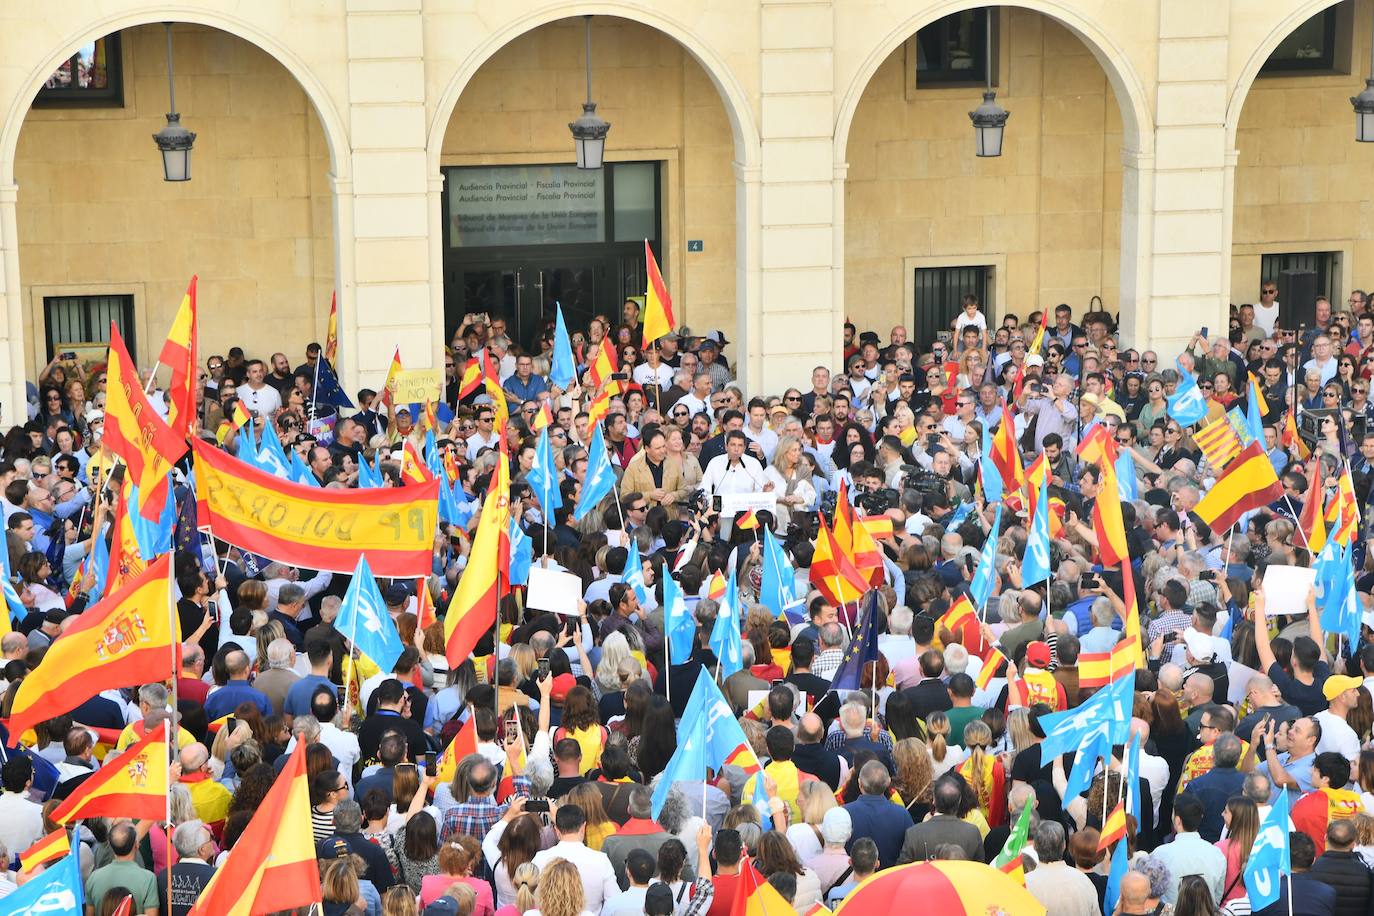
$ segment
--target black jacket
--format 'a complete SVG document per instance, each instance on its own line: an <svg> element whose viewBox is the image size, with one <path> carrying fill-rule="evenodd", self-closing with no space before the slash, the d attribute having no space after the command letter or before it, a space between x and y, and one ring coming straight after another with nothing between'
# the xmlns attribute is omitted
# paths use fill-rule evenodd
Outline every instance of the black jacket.
<svg viewBox="0 0 1374 916"><path fill-rule="evenodd" d="M1335 916L1366 916L1371 900L1371 873L1359 856L1350 851L1341 852L1329 850L1318 857L1309 871L1309 875L1332 888L1336 894Z"/></svg>
<svg viewBox="0 0 1374 916"><path fill-rule="evenodd" d="M816 777L830 787L833 791L839 789L840 767L840 755L821 744L805 744L797 743L794 748L792 762L800 770Z"/></svg>

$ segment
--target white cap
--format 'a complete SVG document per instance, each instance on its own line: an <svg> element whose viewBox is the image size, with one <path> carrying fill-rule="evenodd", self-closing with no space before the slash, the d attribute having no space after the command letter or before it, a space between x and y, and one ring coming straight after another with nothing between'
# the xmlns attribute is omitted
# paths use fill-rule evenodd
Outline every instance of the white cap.
<svg viewBox="0 0 1374 916"><path fill-rule="evenodd" d="M1199 631L1192 627L1188 627L1183 633L1183 637L1188 653L1199 662L1210 662L1215 657L1216 649L1211 637Z"/></svg>

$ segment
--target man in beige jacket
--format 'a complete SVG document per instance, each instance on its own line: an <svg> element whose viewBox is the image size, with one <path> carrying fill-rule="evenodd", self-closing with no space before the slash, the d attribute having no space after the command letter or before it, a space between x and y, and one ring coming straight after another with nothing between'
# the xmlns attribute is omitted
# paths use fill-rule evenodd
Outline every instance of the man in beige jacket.
<svg viewBox="0 0 1374 916"><path fill-rule="evenodd" d="M650 503L667 507L684 500L689 494L691 489L683 478L681 459L668 455L664 433L655 429L644 443L644 448L631 459L624 473L620 486L622 492L642 492Z"/></svg>

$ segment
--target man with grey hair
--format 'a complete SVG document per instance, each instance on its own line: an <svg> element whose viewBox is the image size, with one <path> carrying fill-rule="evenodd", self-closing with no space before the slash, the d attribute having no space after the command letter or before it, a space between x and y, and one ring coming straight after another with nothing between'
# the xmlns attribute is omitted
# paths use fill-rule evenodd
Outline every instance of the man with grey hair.
<svg viewBox="0 0 1374 916"><path fill-rule="evenodd" d="M1092 627L1080 636L1080 653L1108 653L1119 640L1121 633L1112 626L1117 614L1112 601L1107 596L1098 596L1092 600L1090 612Z"/></svg>
<svg viewBox="0 0 1374 916"><path fill-rule="evenodd" d="M213 830L219 827L226 820L232 795L223 785L214 779L209 767L210 753L203 743L193 742L181 749L179 756L182 772L178 782L186 787L190 794L192 803L198 817Z"/></svg>
<svg viewBox="0 0 1374 916"><path fill-rule="evenodd" d="M1066 837L1063 825L1056 821L1044 820L1034 829L1033 845L1039 864L1035 870L1025 875L1026 888L1055 916L1098 916L1100 912L1096 888L1086 874L1079 871L1064 860Z"/></svg>
<svg viewBox="0 0 1374 916"><path fill-rule="evenodd" d="M215 873L215 869L210 863L216 852L213 836L201 820L196 819L180 823L173 832L172 843L178 855L178 862L172 866L170 882L165 867L157 876L160 912L178 916L184 916L189 912ZM169 882L171 886L171 905L169 909L167 896Z"/></svg>
<svg viewBox="0 0 1374 916"><path fill-rule="evenodd" d="M338 802L334 810L334 834L319 844L320 848L326 848L336 836L346 842L351 853L361 857L367 866L362 877L372 882L380 894L384 894L395 883L387 856L380 846L373 843L361 833L363 822L361 809L359 803L351 799Z"/></svg>
<svg viewBox="0 0 1374 916"><path fill-rule="evenodd" d="M978 828L960 818L959 813L963 798L963 781L955 776L945 774L935 780L932 792L934 813L919 824L909 827L904 832L899 855L894 864L903 864L930 860L941 845L952 844L962 849L970 860L981 861L983 841ZM860 835L859 822L855 820L855 835ZM860 771L861 775L870 766L871 762Z"/></svg>
<svg viewBox="0 0 1374 916"><path fill-rule="evenodd" d="M821 626L819 630L819 651L813 660L812 671L816 676L830 680L843 659L846 639L843 627L838 622L832 621Z"/></svg>
<svg viewBox="0 0 1374 916"><path fill-rule="evenodd" d="M1013 825L1017 824L1026 805L1030 804L1031 810L1029 827L1032 833L1040 821L1037 809L1037 801L1034 788L1027 783L1017 781L1008 794L1008 821L1006 825L990 829L983 842L983 861L992 862L1002 850L1009 836ZM1034 860L1035 856L1033 845L1023 847L1022 853Z"/></svg>
<svg viewBox="0 0 1374 916"><path fill-rule="evenodd" d="M158 727L171 715L167 709L169 695L165 685L155 682L140 686L138 693L138 717L122 731L115 750L121 752L130 745L143 738L150 730ZM178 746L185 746L195 742L195 738L183 728L178 728Z"/></svg>
<svg viewBox="0 0 1374 916"><path fill-rule="evenodd" d="M748 696L750 692L765 691L770 690L770 683L754 675L751 670L755 662L755 652L751 641L743 640L741 646L742 668L725 679L722 685L722 691L737 716L743 715L744 711L749 707Z"/></svg>
<svg viewBox="0 0 1374 916"><path fill-rule="evenodd" d="M1208 842L1214 843L1220 840L1224 824L1223 816L1227 802L1232 797L1242 793L1245 777L1237 768L1242 756L1243 748L1241 739L1228 731L1215 736L1211 746L1213 766L1210 770L1197 776L1186 784L1186 793L1198 799L1203 805L1203 818L1197 832ZM1218 724L1220 707L1213 706L1204 719L1210 732L1219 724L1234 723L1234 716Z"/></svg>
<svg viewBox="0 0 1374 916"><path fill-rule="evenodd" d="M301 600L305 603L326 589L332 581L332 574L328 572L318 572L309 580L301 582L299 570L280 563L271 563L264 569L263 574L267 591L267 601L266 606L269 610L280 609L281 603L281 590L288 584L298 584L303 593ZM308 605L302 604L305 608L304 614L297 619L306 620L311 616Z"/></svg>
<svg viewBox="0 0 1374 916"><path fill-rule="evenodd" d="M278 638L269 643L267 650L267 669L261 672L253 682L253 687L259 690L268 697L274 714L282 715L286 696L299 677L292 669L296 658L296 650L290 639Z"/></svg>
<svg viewBox="0 0 1374 916"><path fill-rule="evenodd" d="M628 888L629 884L625 869L626 858L633 849L645 850L657 860L660 848L674 837L652 818L652 793L648 787L637 785L630 789L627 806L629 818L615 833L604 841L602 851L610 860L622 890ZM695 875L688 875L685 869L684 880L693 881Z"/></svg>
<svg viewBox="0 0 1374 916"><path fill-rule="evenodd" d="M895 668L897 664L915 655L916 646L911 634L914 617L913 611L905 605L897 604L888 613L888 625L889 633L880 634L878 638L880 653L887 659L890 669Z"/></svg>
<svg viewBox="0 0 1374 916"><path fill-rule="evenodd" d="M869 760L858 771L859 798L843 807L850 817L852 829L851 837L867 837L872 839L878 847L881 867L890 867L898 863L900 854L904 853L903 840L912 823L910 815L904 808L892 804L887 797L891 784L890 773L880 762ZM972 828L976 837L976 828Z"/></svg>
<svg viewBox="0 0 1374 916"><path fill-rule="evenodd" d="M269 612L269 619L280 623L286 636L298 650L304 647L303 627L306 619L312 615L305 597L305 591L298 583L288 582L279 589L277 606Z"/></svg>

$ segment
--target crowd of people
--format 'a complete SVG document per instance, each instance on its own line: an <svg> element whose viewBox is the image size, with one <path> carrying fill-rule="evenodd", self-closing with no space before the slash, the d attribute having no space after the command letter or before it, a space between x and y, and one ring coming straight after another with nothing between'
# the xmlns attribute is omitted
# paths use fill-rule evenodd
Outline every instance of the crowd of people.
<svg viewBox="0 0 1374 916"><path fill-rule="evenodd" d="M1234 308L1229 329L1201 329L1179 354L1129 348L1107 312L1075 316L1069 306L991 322L974 297L934 341L846 328L842 365L816 367L807 383L778 392L743 391L723 353L726 336L680 329L644 346L637 302L573 330L577 381L566 390L549 381L556 342L553 318L530 341L514 341L501 317L466 316L447 347L440 403L417 408L362 390L352 411L317 402L318 344L295 369L284 353L252 359L238 346L204 359L200 434L233 451L242 413L272 427L323 488L358 487L358 466L380 462L385 486L403 486L403 446L432 432L455 475L468 524L441 524L425 588L441 619L421 628L415 580L383 581L383 597L405 649L391 671L380 671L332 626L350 577L298 568L287 555L261 565L222 542L203 566L179 542L175 562L184 667L175 681L105 692L35 729L29 754L8 754L0 770L1 898L43 871L18 868L18 854L57 828L49 815L90 774L169 717L178 733L169 821L84 820L75 835L88 912L107 915L128 895L134 912L185 915L240 837L296 744L305 746L324 914L729 915L751 868L800 913L840 905L866 879L902 864L951 858L993 863L1029 807L1029 839L1019 853L1026 886L1051 914L1103 914L1109 855L1099 844L1108 807L1137 794L1141 816L1128 819L1130 862L1114 911L1125 916L1251 913L1243 872L1264 816L1282 793L1292 802L1291 881L1268 913L1356 914L1374 902L1374 611L1355 641L1324 634L1315 592L1289 616L1266 614L1264 575L1271 566L1312 567L1302 507L1349 470L1360 509L1352 554L1362 612L1374 586L1363 543L1374 459L1369 388L1374 369L1374 313L1360 290L1340 310L1319 299L1312 328L1282 329L1271 283L1258 304ZM27 420L4 436L0 470L9 564L25 614L0 641L6 717L18 686L84 608L102 498L104 372L55 358L36 379ZM493 467L509 460L511 513L531 542L535 562L582 578L576 618L531 610L519 588L501 600L500 621L459 666L446 660L443 614L463 574ZM1128 785L1124 745L1081 794L1068 791L1075 755L1043 757L1044 717L1085 703L1079 657L1111 651L1137 611L1144 647L1129 730L1139 747L1138 784ZM735 586L743 665L719 682L763 768L768 807L751 804L744 770L731 765L673 785L656 816L651 794L677 748L677 725L700 672L721 672L710 634L722 609L717 574ZM1168 406L1185 376L1197 382L1212 420L1262 391L1265 447L1285 493L1228 531L1213 531L1194 510L1221 476ZM885 518L875 609L879 651L856 690L831 688L867 601L834 603L809 582L819 522L845 498L858 518ZM1059 519L1048 582L1022 581L1030 525L1025 499L984 500L984 442L1005 425L1026 464L1043 454ZM1124 595L1121 569L1102 566L1092 516L1105 473L1076 449L1100 425L1134 458L1136 500L1120 500L1136 595ZM588 411L596 398L617 490L576 519L595 429ZM663 603L667 577L677 583L698 626L690 658L668 664ZM765 528L795 570L796 608L779 614L762 599ZM545 513L528 481L541 434L551 446L563 506ZM973 620L951 627L944 615L968 591L986 552L993 591ZM745 526L714 498L750 494L776 497ZM464 391L466 367L495 366L505 405L487 388ZM437 762L469 726L477 745L441 780Z"/></svg>

